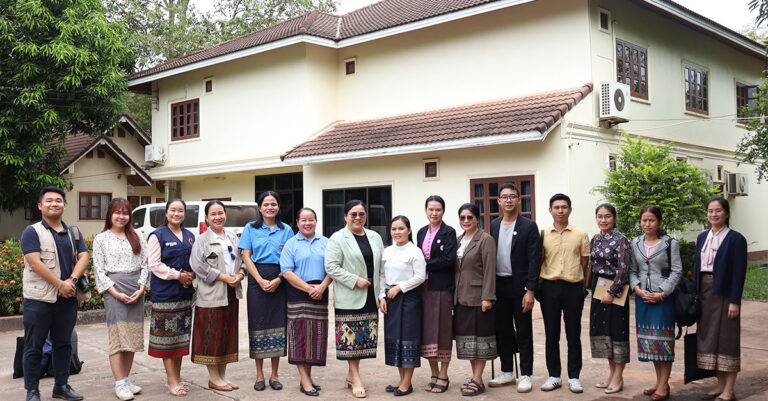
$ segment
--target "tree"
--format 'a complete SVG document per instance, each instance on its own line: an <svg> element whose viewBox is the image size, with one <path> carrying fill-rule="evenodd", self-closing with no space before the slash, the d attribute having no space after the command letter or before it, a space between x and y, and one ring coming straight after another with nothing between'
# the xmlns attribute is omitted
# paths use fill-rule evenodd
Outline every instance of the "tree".
<svg viewBox="0 0 768 401"><path fill-rule="evenodd" d="M33 199L38 189L50 184L65 185L64 179L60 176L60 158L63 153L62 142L67 135L78 132L98 134L112 126L120 109L117 99L125 89L125 74L133 67L134 57L121 36L122 26L106 22L100 0L72 0L44 1L0 0L0 76L0 191L0 210L13 211Z"/></svg>
<svg viewBox="0 0 768 401"><path fill-rule="evenodd" d="M315 10L332 13L336 11L338 0L218 0L215 5L214 22L220 40L226 40L243 35L293 17Z"/></svg>
<svg viewBox="0 0 768 401"><path fill-rule="evenodd" d="M744 122L749 131L742 137L737 147L737 151L742 163L754 164L758 182L768 177L768 128L764 117L751 119ZM768 20L768 0L750 0L749 5L750 11L758 11L755 21L755 28L748 31L747 36L762 43L766 43L766 30L759 27ZM758 88L753 107L745 107L743 114L755 117L760 116L765 116L768 111L768 79L764 81Z"/></svg>
<svg viewBox="0 0 768 401"><path fill-rule="evenodd" d="M689 165L686 161L676 160L670 155L671 144L655 146L641 138L635 139L625 136L626 142L619 151L616 170L609 170L606 174L606 179L603 185L598 186L594 189L603 194L607 201L615 205L618 211L617 228L629 238L642 234L639 224L639 212L645 205L654 204L662 208L664 215L663 225L668 231L684 232L691 223L706 223L703 206L708 199L716 196L716 187L706 178L705 170Z"/></svg>

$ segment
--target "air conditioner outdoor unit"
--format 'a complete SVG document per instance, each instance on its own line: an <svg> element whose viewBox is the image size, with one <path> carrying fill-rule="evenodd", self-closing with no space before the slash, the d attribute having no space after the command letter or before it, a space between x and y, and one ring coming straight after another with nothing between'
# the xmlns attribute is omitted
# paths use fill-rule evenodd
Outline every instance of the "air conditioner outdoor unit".
<svg viewBox="0 0 768 401"><path fill-rule="evenodd" d="M725 181L725 191L726 195L731 196L747 196L749 192L748 183L748 175L744 173L727 173Z"/></svg>
<svg viewBox="0 0 768 401"><path fill-rule="evenodd" d="M164 149L158 145L152 144L145 146L145 162L150 164L159 165L163 165L165 156L164 153Z"/></svg>
<svg viewBox="0 0 768 401"><path fill-rule="evenodd" d="M600 121L610 121L613 123L629 122L629 115L630 93L629 85L621 83L608 82L600 84Z"/></svg>

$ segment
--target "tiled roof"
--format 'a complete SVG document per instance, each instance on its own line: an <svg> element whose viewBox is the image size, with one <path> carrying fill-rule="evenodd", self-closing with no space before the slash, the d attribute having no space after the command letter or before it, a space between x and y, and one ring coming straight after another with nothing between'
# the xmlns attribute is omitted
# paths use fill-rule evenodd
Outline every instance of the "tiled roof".
<svg viewBox="0 0 768 401"><path fill-rule="evenodd" d="M294 36L304 34L336 41L417 21L500 0L384 0L340 16L320 12L316 10L281 22L263 29L241 36L200 51L187 55L130 75L128 79L133 80L198 62Z"/></svg>
<svg viewBox="0 0 768 401"><path fill-rule="evenodd" d="M67 137L62 144L66 151L66 155L62 156L61 165L65 168L69 166L72 162L78 158L95 143L101 139L102 135L95 136L87 135L89 134L78 133Z"/></svg>
<svg viewBox="0 0 768 401"><path fill-rule="evenodd" d="M593 90L592 83L588 83L579 88L530 96L505 99L444 109L364 121L339 123L320 135L295 147L284 155L282 159L288 159L414 145L430 144L440 142L536 131L543 134Z"/></svg>

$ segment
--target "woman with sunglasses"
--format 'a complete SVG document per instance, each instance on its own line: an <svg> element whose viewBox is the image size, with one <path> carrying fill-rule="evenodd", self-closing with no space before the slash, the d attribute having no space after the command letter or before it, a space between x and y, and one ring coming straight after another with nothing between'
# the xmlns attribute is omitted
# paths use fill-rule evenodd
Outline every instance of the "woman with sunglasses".
<svg viewBox="0 0 768 401"><path fill-rule="evenodd" d="M109 340L109 361L115 380L115 392L118 399L125 400L134 399L134 394L140 393L142 389L128 379L134 359L134 353L144 351L144 292L149 283L149 272L146 253L147 247L145 241L136 233L131 224L131 203L124 198L113 198L108 207L104 230L95 236L93 243L93 265L98 292L104 294L104 306L106 314Z"/></svg>
<svg viewBox="0 0 768 401"><path fill-rule="evenodd" d="M242 297L241 281L246 275L238 250L238 237L224 228L227 219L225 206L221 201L213 200L206 204L204 210L208 230L199 236L193 246L190 258L190 266L197 276L197 296L192 337L192 363L206 365L209 373L208 388L223 391L231 391L240 387L226 380L226 364L238 361L238 323L239 301Z"/></svg>
<svg viewBox="0 0 768 401"><path fill-rule="evenodd" d="M352 388L353 395L357 398L366 398L366 391L361 380L359 371L360 359L376 358L378 323L378 308L375 290L379 288L379 278L383 249L383 242L379 234L365 228L366 220L366 208L362 201L352 200L345 204L344 211L346 226L332 235L329 240L325 257L325 271L334 281L334 297L336 348L337 359L348 361L348 372L344 386Z"/></svg>
<svg viewBox="0 0 768 401"><path fill-rule="evenodd" d="M288 363L297 366L300 376L300 392L308 396L318 396L321 387L313 383L311 374L313 366L325 366L327 353L328 313L328 288L332 279L326 275L324 267L325 251L328 242L327 238L315 232L317 221L316 212L310 208L302 208L298 213L297 224L300 232L286 242L280 257L281 275L290 285L286 287L287 296L288 344Z"/></svg>
<svg viewBox="0 0 768 401"><path fill-rule="evenodd" d="M463 385L461 391L463 396L475 396L486 391L481 377L487 360L493 360L497 354L494 315L491 311L495 299L496 261L497 250L494 239L478 227L480 213L476 204L466 203L459 208L459 217L460 225L464 232L458 238L456 285L454 299L454 331L458 359L469 360L471 364L473 377Z"/></svg>
<svg viewBox="0 0 768 401"><path fill-rule="evenodd" d="M239 248L243 250L242 256L249 273L247 302L250 357L255 360L257 371L257 379L253 386L255 391L263 391L266 387L263 366L264 359L271 359L271 375L268 382L271 389L280 390L284 387L278 380L278 370L280 357L286 355L286 288L280 275L280 255L285 244L294 234L290 227L279 219L280 197L275 191L264 191L257 198L260 214L258 218L245 226L240 239Z"/></svg>

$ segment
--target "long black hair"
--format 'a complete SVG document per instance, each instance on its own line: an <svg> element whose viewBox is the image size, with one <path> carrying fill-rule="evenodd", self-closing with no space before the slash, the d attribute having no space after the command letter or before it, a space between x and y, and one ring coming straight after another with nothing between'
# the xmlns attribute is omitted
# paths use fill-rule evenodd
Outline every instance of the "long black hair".
<svg viewBox="0 0 768 401"><path fill-rule="evenodd" d="M409 232L408 238L409 242L413 242L412 233L412 231L409 219L406 216L400 215L394 217L391 221L390 225L396 221L400 221L404 223Z"/></svg>
<svg viewBox="0 0 768 401"><path fill-rule="evenodd" d="M278 212L275 218L275 223L279 229L282 229L284 225L280 219L280 209L279 211L280 203L280 197L276 192L272 191L264 191L257 197L256 201L260 208L263 202L266 197L271 196L275 199L278 205ZM253 228L261 228L264 222L263 217L260 212L256 220L253 222L251 224Z"/></svg>

